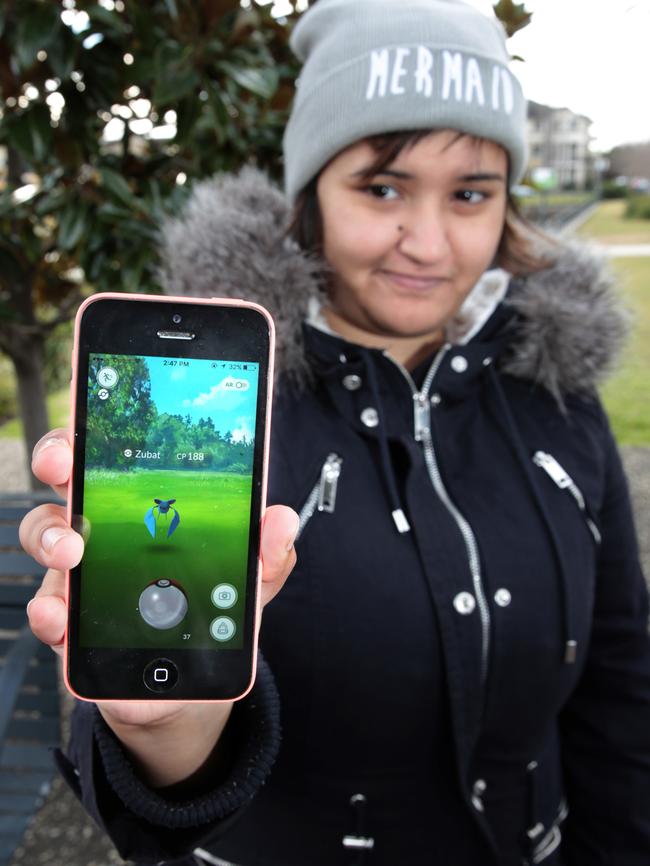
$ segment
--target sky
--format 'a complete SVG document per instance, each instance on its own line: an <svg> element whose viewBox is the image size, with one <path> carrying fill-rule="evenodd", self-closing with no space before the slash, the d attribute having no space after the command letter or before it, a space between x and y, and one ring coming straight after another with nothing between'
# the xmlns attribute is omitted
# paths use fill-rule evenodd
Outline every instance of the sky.
<svg viewBox="0 0 650 866"><path fill-rule="evenodd" d="M650 0L519 0L533 16L532 23L509 40L510 53L522 56L526 61L513 63L512 69L519 79L527 98L554 107L565 107L592 119L593 151L604 152L620 144L650 140ZM492 0L465 0L488 14L492 14Z"/></svg>
<svg viewBox="0 0 650 866"><path fill-rule="evenodd" d="M192 359L189 366L177 365L165 365L163 358L147 357L147 363L150 373L151 397L159 413L189 415L195 424L200 418L211 417L217 430L224 434L230 431L235 442L241 439L252 441L255 429L258 369L257 364L248 364L249 370L230 370L231 363ZM244 384L244 389L237 388L237 383Z"/></svg>

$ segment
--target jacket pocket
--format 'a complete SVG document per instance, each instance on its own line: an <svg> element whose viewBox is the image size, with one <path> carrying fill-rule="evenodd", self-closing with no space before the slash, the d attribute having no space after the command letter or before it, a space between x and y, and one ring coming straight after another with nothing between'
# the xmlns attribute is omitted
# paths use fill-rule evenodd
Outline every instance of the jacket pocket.
<svg viewBox="0 0 650 866"><path fill-rule="evenodd" d="M561 490L565 490L572 496L590 531L596 544L601 545L601 534L582 493L572 478L553 456L542 451L537 451L532 458L535 465L544 470L546 473Z"/></svg>
<svg viewBox="0 0 650 866"><path fill-rule="evenodd" d="M341 457L335 453L330 453L326 457L316 481L307 498L299 511L299 526L296 541L300 539L312 517L318 512L334 513L335 509L343 461Z"/></svg>

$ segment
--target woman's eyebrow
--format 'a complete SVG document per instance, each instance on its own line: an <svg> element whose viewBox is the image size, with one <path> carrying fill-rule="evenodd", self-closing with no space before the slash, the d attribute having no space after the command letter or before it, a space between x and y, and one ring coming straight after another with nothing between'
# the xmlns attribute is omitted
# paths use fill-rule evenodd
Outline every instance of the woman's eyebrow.
<svg viewBox="0 0 650 866"><path fill-rule="evenodd" d="M384 176L392 177L403 180L412 180L415 176L403 171L399 171L394 169L384 168L374 171L368 168L363 168L353 173L352 177L359 177L364 178Z"/></svg>
<svg viewBox="0 0 650 866"><path fill-rule="evenodd" d="M479 173L475 174L465 175L457 177L457 181L464 182L496 181L505 183L506 181L505 177L498 173Z"/></svg>
<svg viewBox="0 0 650 866"><path fill-rule="evenodd" d="M361 177L363 178L385 176L392 177L402 180L413 180L416 176L408 172L387 168L383 168L373 172L366 168L363 168L353 173L352 177ZM496 181L506 184L506 179L501 173L493 173L485 172L458 176L454 182L472 183L484 181Z"/></svg>

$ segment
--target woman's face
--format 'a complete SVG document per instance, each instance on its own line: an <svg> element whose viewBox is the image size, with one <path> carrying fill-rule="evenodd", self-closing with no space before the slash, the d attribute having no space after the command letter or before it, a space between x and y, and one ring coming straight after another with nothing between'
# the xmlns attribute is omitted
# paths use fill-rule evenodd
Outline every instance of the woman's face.
<svg viewBox="0 0 650 866"><path fill-rule="evenodd" d="M459 138L454 130L440 130L403 149L394 162L369 179L363 174L377 157L369 143L360 142L342 152L322 171L317 188L324 229L324 255L334 271L327 317L343 336L370 345L399 345L401 340L422 345L441 341L445 324L453 317L472 288L494 259L504 226L507 198L507 155L501 147L487 140L479 143L467 136Z"/></svg>

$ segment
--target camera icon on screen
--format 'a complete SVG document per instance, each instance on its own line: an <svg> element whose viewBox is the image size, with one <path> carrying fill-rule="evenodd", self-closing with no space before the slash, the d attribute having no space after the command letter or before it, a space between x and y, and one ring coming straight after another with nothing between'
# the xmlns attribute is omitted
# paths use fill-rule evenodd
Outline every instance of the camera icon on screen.
<svg viewBox="0 0 650 866"><path fill-rule="evenodd" d="M237 603L238 595L236 588L232 585L228 584L220 584L214 588L211 594L212 603L218 608L225 609L231 608Z"/></svg>

